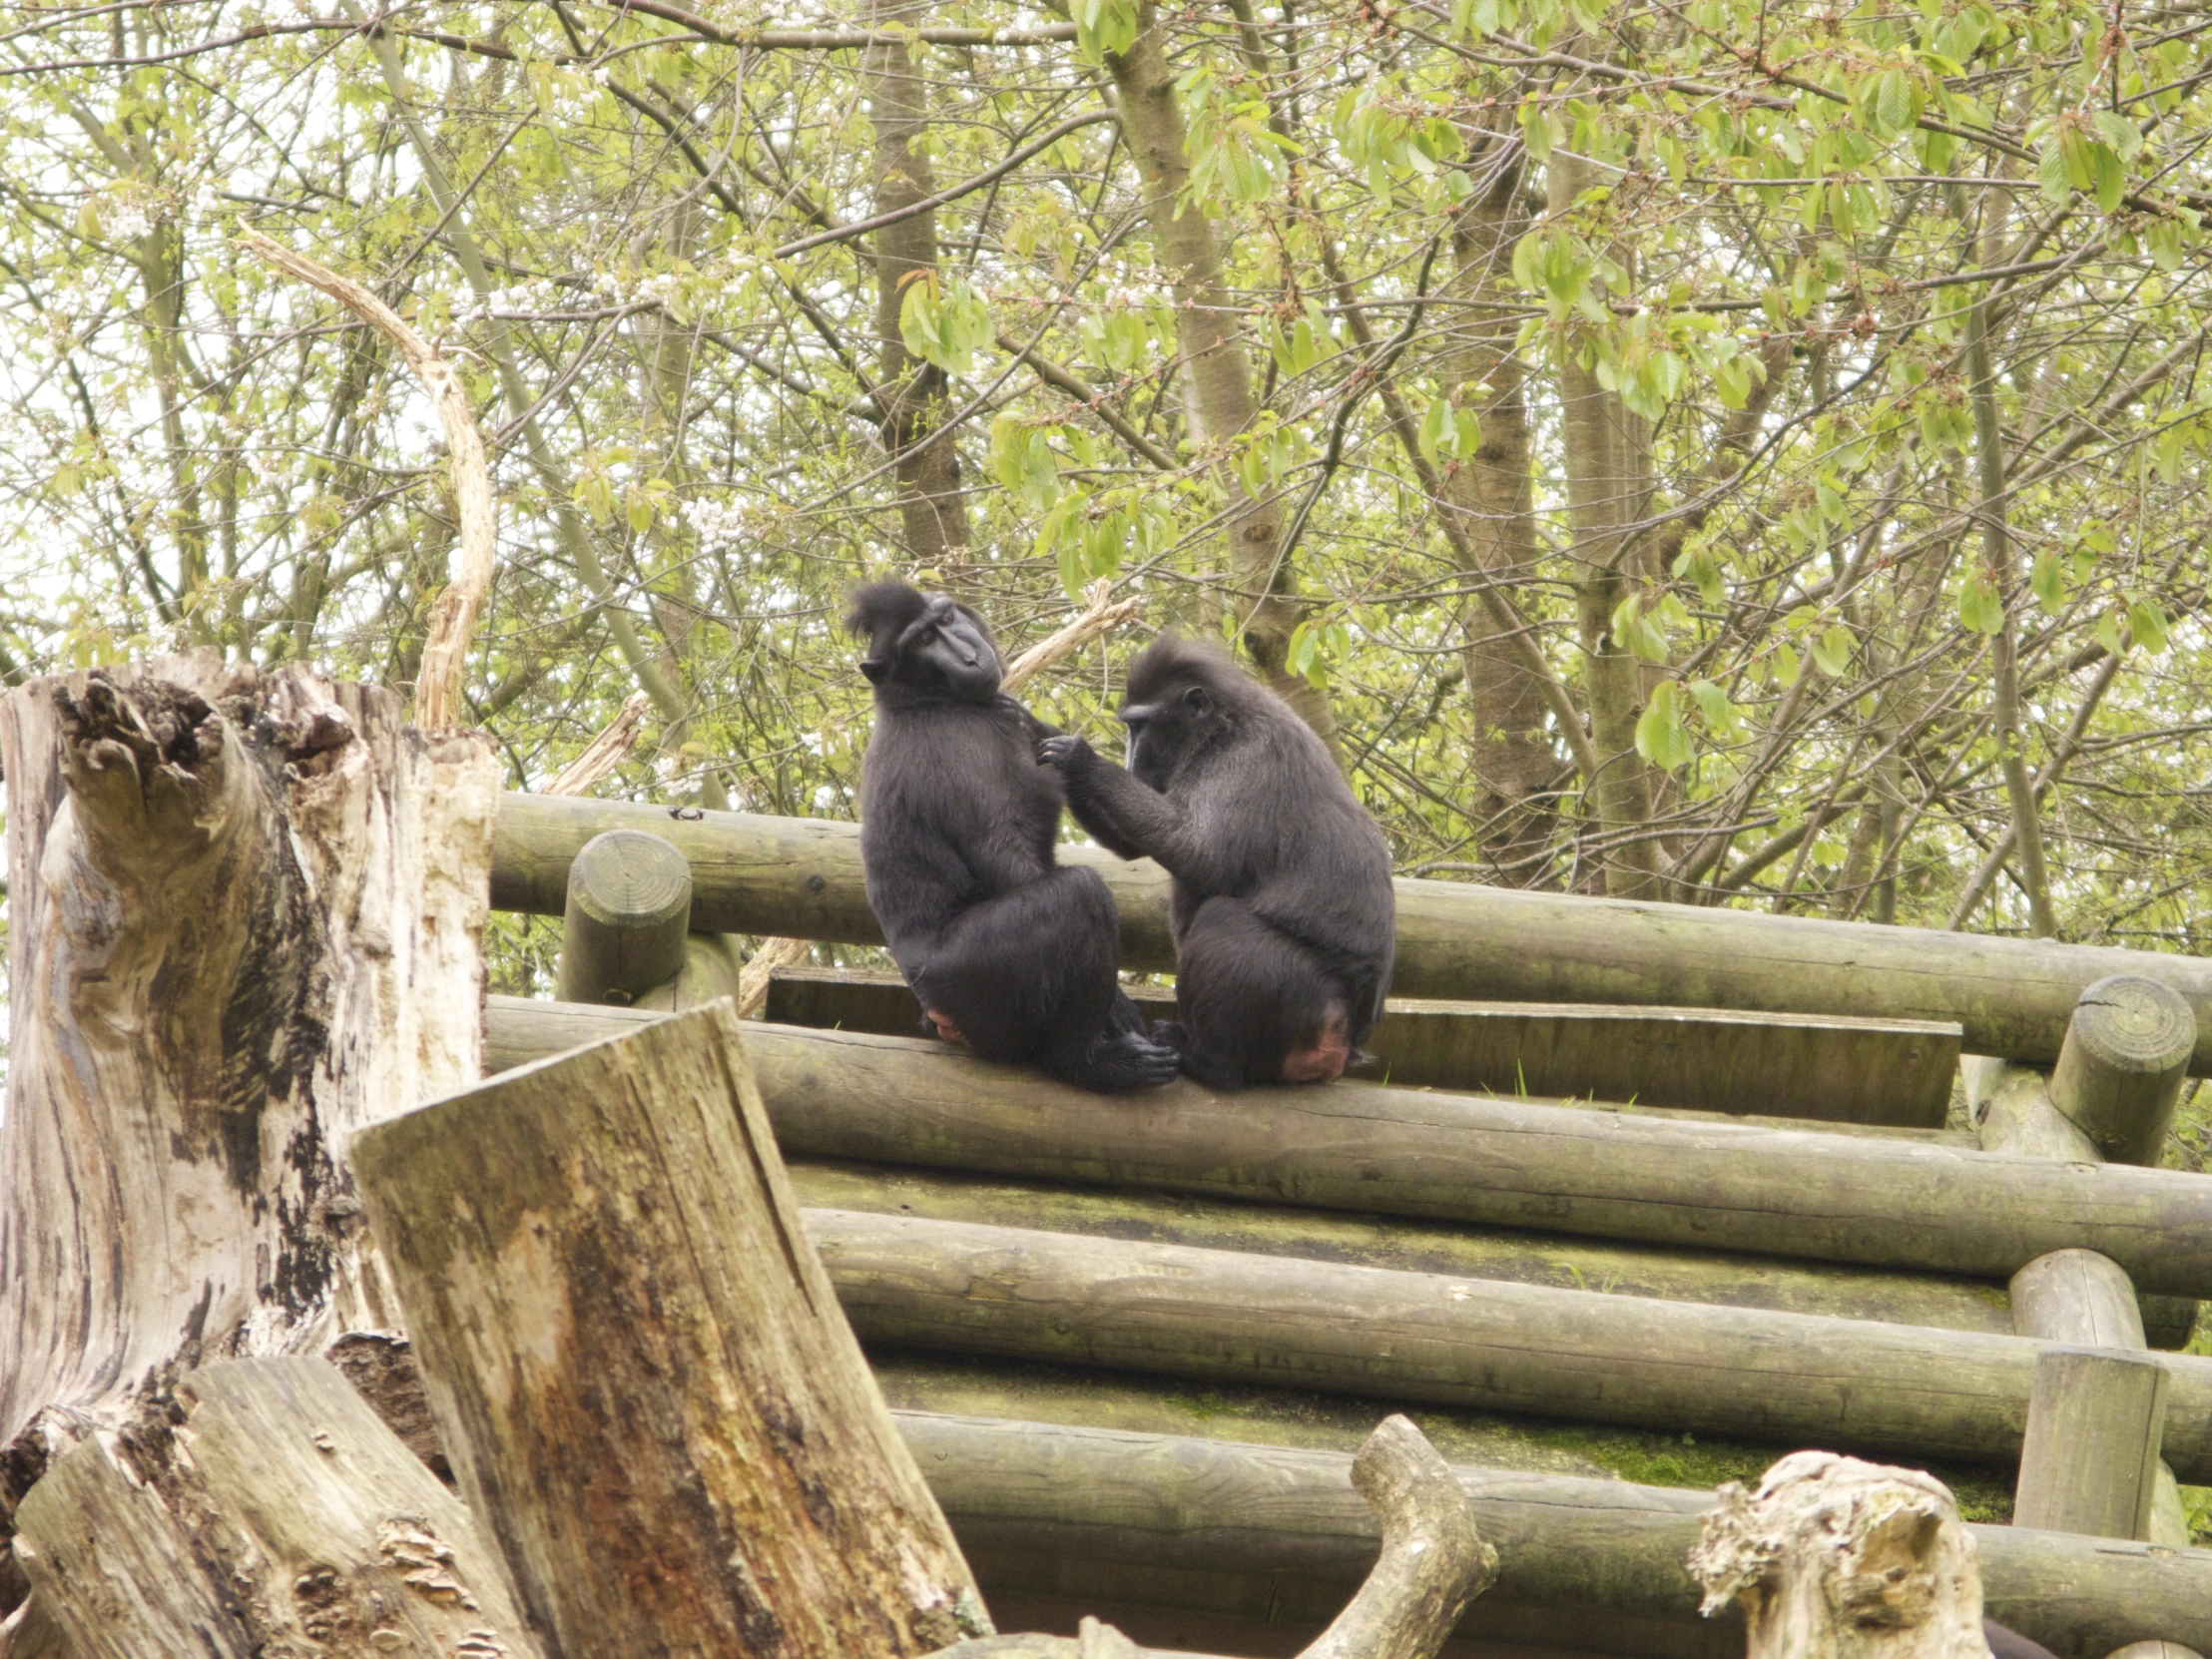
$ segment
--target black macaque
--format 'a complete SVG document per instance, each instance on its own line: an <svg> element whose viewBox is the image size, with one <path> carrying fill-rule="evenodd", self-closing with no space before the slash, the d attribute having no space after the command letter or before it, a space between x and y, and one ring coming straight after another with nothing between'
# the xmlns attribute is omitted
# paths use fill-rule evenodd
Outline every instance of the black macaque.
<svg viewBox="0 0 2212 1659"><path fill-rule="evenodd" d="M1233 1090L1251 1083L1329 1081L1340 1076L1380 1017L1394 953L1394 904L1387 844L1316 736L1286 704L1210 647L1164 634L1131 664L1121 718L1128 727L1128 771L1098 756L1079 736L1049 736L1038 752L1065 776L1071 811L1101 843L1124 857L1151 855L1173 876L1171 921L1177 945L1179 1026L1157 1026L1153 1035L1179 1042L1185 1073L1215 1089Z"/></svg>
<svg viewBox="0 0 2212 1659"><path fill-rule="evenodd" d="M980 616L942 594L926 595L897 582L857 589L846 627L868 639L862 670L873 686L875 721L863 768L861 841L867 897L893 956L937 1033L988 1059L1036 1064L1056 1079L1088 1089L1118 1091L1168 1083L1179 1069L1175 1049L1155 1043L1117 979L1118 914L1111 894L1094 870L1056 867L1054 845L1065 794L1057 774L1036 764L1035 745L1056 732L999 690L1002 670L995 643Z"/></svg>

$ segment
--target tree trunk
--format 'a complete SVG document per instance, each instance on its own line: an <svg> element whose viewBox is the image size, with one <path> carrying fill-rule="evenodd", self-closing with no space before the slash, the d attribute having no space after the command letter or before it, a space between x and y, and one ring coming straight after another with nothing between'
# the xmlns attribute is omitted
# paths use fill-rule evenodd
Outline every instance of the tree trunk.
<svg viewBox="0 0 2212 1659"><path fill-rule="evenodd" d="M1145 191L1145 210L1162 266L1177 302L1178 341L1201 431L1195 434L1203 447L1224 445L1249 428L1258 413L1249 361L1238 331L1213 223L1185 195L1189 179L1187 134L1155 7L1147 0L1140 12L1140 34L1127 55L1107 54L1104 61L1117 90L1123 135L1138 163ZM1294 574L1278 556L1285 523L1281 501L1251 499L1232 469L1224 464L1217 472L1227 497L1230 574L1241 639L1261 677L1338 753L1337 730L1328 700L1305 679L1285 668L1291 635L1299 619Z"/></svg>
<svg viewBox="0 0 2212 1659"><path fill-rule="evenodd" d="M1459 405L1473 409L1482 423L1479 450L1446 473L1447 510L1460 514L1479 569L1475 579L1514 585L1534 578L1538 551L1532 493L1525 368L1514 342L1515 326L1507 314L1476 306L1455 313L1440 371ZM1545 689L1509 641L1498 637L1486 607L1470 596L1460 603L1465 679L1475 726L1474 761L1482 793L1468 809L1509 885L1528 885L1543 873L1535 855L1547 840L1553 809L1543 796L1560 772L1560 762L1545 734ZM1445 293L1450 301L1497 300L1508 291L1506 273L1512 246L1526 226L1517 204L1524 172L1518 164L1498 166L1488 188L1462 208L1453 234L1457 268Z"/></svg>
<svg viewBox="0 0 2212 1659"><path fill-rule="evenodd" d="M1585 366L1571 341L1559 351L1559 381L1576 606L1593 743L1602 763L1599 776L1586 782L1605 845L1598 855L1605 891L1613 896L1657 896L1655 842L1642 834L1652 814L1650 770L1635 749L1635 730L1645 697L1638 661L1612 638L1613 613L1631 591L1630 548L1621 527L1641 516L1649 499L1651 467L1649 426L1599 381L1594 363ZM1596 176L1590 165L1557 151L1546 164L1550 216L1564 221ZM1632 267L1632 256L1624 249L1613 249L1615 261Z"/></svg>
<svg viewBox="0 0 2212 1659"><path fill-rule="evenodd" d="M132 1396L209 1358L310 1351L343 1331L391 1324L390 1305L358 1213L344 1140L366 1121L475 1077L480 1060L481 937L499 773L486 742L472 733L427 738L401 725L398 699L382 690L328 684L300 667L264 677L206 655L35 682L0 703L0 749L9 791L11 1045L6 1119L0 1125L0 1329L9 1332L9 1363L0 1369L0 1443L11 1442L0 1506L11 1507L58 1450L127 1414Z"/></svg>
<svg viewBox="0 0 2212 1659"><path fill-rule="evenodd" d="M736 1659L897 1659L989 1629L965 1562L889 1416L802 1226L732 1010L722 1003L499 1079L363 1131L353 1143L369 1213L384 1238L434 1414L462 1491L502 1548L551 1659L607 1652L612 1629L629 1659L713 1653Z"/></svg>
<svg viewBox="0 0 2212 1659"><path fill-rule="evenodd" d="M392 1652L452 1654L458 1659L534 1659L538 1652L501 1567L469 1514L333 1368L319 1361L286 1357L213 1365L180 1382L174 1400L154 1401L124 1435L86 1441L60 1459L21 1505L16 1549L35 1585L35 1605L67 1639L71 1659L144 1659L161 1654L236 1659L304 1652L336 1659L380 1659Z"/></svg>
<svg viewBox="0 0 2212 1659"><path fill-rule="evenodd" d="M1975 1547L1947 1487L1921 1471L1876 1465L1822 1451L1802 1451L1773 1464L1754 1493L1733 1481L1720 1488L1720 1507L1705 1517L1689 1567L1705 1588L1707 1612L1740 1601L1748 1622L1747 1659L1989 1659L1982 1628L1982 1592Z"/></svg>
<svg viewBox="0 0 2212 1659"><path fill-rule="evenodd" d="M893 456L906 553L914 563L944 569L948 580L967 559L971 537L952 432L940 429L947 411L948 380L944 370L907 352L899 320L907 284L938 271L936 215L931 208L875 233L879 348L877 402L883 446ZM919 48L894 32L866 48L863 71L874 136L874 214L894 213L935 192L936 185L923 140L927 125L927 84L910 55ZM914 25L927 0L874 0L869 13L871 30L890 31Z"/></svg>

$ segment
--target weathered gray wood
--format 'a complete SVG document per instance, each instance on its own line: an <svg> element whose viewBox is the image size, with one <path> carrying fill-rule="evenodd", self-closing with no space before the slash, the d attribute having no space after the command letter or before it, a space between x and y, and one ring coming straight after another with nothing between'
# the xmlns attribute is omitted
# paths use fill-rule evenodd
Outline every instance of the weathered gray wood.
<svg viewBox="0 0 2212 1659"><path fill-rule="evenodd" d="M2037 1354L2014 1507L2015 1525L2122 1538L2149 1538L2171 1382L2166 1363L2139 1352L2050 1345ZM2178 1445L2173 1448L2177 1470L2198 1481L2207 1476ZM2200 1412L2210 1403L2192 1396L2178 1401L2184 1411Z"/></svg>
<svg viewBox="0 0 2212 1659"><path fill-rule="evenodd" d="M463 1492L499 1542L555 1659L601 1653L612 1629L635 1659L702 1653L798 1659L916 1654L986 1629L966 1565L894 1429L801 1225L729 1003L668 1018L390 1120L354 1138L362 1191L389 1256L435 1417Z"/></svg>
<svg viewBox="0 0 2212 1659"><path fill-rule="evenodd" d="M692 896L690 871L683 854L661 836L624 829L599 834L581 848L570 866L564 912L558 991L565 1001L622 1005L676 977L685 964Z"/></svg>
<svg viewBox="0 0 2212 1659"><path fill-rule="evenodd" d="M2114 973L2140 974L2170 984L2200 1009L2212 1001L2212 963L2167 954L1480 886L1470 883L1400 880L1395 987L1402 995L1546 1002L1632 1003L1958 1021L1966 1050L2046 1063L2054 1060L2082 987ZM836 942L880 942L862 887L855 825L510 795L502 807L492 898L499 907L557 915L564 904L567 863L594 833L631 827L666 835L685 851L693 869L696 926L717 930L791 935ZM1151 970L1172 967L1164 873L1148 861L1125 862L1093 848L1065 847L1062 860L1097 867L1115 893L1122 923L1123 965ZM2212 1040L2201 1030L2192 1070L2212 1073Z"/></svg>
<svg viewBox="0 0 2212 1659"><path fill-rule="evenodd" d="M1362 1075L1395 1085L1587 1098L1746 1115L1940 1129L1944 1122L1959 1049L1956 1024L1671 1008L1433 1001L1393 997L1364 1047L1374 1060ZM778 1023L905 1036L919 1029L919 1006L896 973L800 968L777 972L764 1016ZM1149 1019L1175 1018L1172 990L1133 986L1128 993Z"/></svg>
<svg viewBox="0 0 2212 1659"><path fill-rule="evenodd" d="M1441 1457L1406 1416L1394 1414L1384 1419L1354 1459L1352 1481L1374 1512L1382 1539L1379 1560L1355 1597L1299 1659L1432 1659L1470 1602L1495 1580L1498 1554L1481 1537L1470 1506Z"/></svg>
<svg viewBox="0 0 2212 1659"><path fill-rule="evenodd" d="M1748 1659L1989 1659L1982 1623L1982 1590L1975 1550L1947 1487L1923 1471L1869 1463L1823 1451L1799 1451L1770 1466L1754 1490L1732 1481L1720 1487L1718 1506L1702 1518L1699 1544L1690 1557L1690 1570L1705 1588L1707 1610L1740 1603L1746 1612Z"/></svg>
<svg viewBox="0 0 2212 1659"><path fill-rule="evenodd" d="M2113 1162L2154 1165L2159 1162L2198 1039L2196 1015L2187 999L2166 983L2138 975L2119 975L2098 980L2083 990L2051 1076L2050 1095L2056 1108Z"/></svg>
<svg viewBox="0 0 2212 1659"><path fill-rule="evenodd" d="M7 1109L0 1116L0 1511L37 1475L42 1459L128 1414L131 1392L215 1355L313 1351L341 1330L390 1324L341 1145L352 1127L473 1077L478 1069L485 893L499 770L480 735L423 737L402 725L399 700L383 690L330 684L298 666L266 677L206 655L30 682L0 704L10 877Z"/></svg>
<svg viewBox="0 0 2212 1659"><path fill-rule="evenodd" d="M2012 1328L2020 1336L2072 1346L2114 1349L2145 1349L2144 1323L2134 1290L2125 1273L2107 1258L2087 1250L2061 1250L2036 1259L2019 1270L2009 1282Z"/></svg>
<svg viewBox="0 0 2212 1659"><path fill-rule="evenodd" d="M1375 1558L1374 1524L1349 1485L1349 1453L989 1419L900 1412L899 1424L963 1540L978 1559L1017 1555L1126 1568L1121 1584L1164 1603L1276 1608L1285 1620L1322 1616ZM1714 1494L1620 1481L1456 1466L1484 1536L1499 1549L1500 1575L1467 1622L1488 1621L1507 1606L1541 1609L1553 1636L1581 1641L1584 1619L1642 1620L1646 1638L1629 1652L1741 1656L1744 1626L1733 1614L1700 1623L1699 1592L1684 1565ZM2179 1549L1972 1523L1989 1615L2069 1659L2099 1659L2124 1643L2155 1637L2212 1650L2212 1551Z"/></svg>
<svg viewBox="0 0 2212 1659"><path fill-rule="evenodd" d="M2039 1345L2022 1339L1736 1309L1686 1307L1633 1298L1073 1235L832 1211L807 1211L806 1225L855 1329L868 1343L1355 1393L1394 1401L1431 1400L1493 1410L1859 1447L1886 1454L2006 1461L2019 1455ZM2176 1402L2167 1451L2183 1479L2212 1479L2212 1360L2167 1357Z"/></svg>
<svg viewBox="0 0 2212 1659"><path fill-rule="evenodd" d="M1095 1096L911 1040L751 1025L747 1045L786 1153L1297 1203L1319 1207L2006 1279L2024 1263L2055 1248L2094 1248L2121 1264L2141 1289L2186 1296L2212 1291L2212 1182L2179 1172L1996 1156L1914 1140L1670 1119L1339 1082L1324 1088L1254 1089L1219 1098L1184 1080L1101 1109Z"/></svg>
<svg viewBox="0 0 2212 1659"><path fill-rule="evenodd" d="M685 939L683 964L674 977L655 986L634 999L639 1009L670 1011L699 1007L725 996L737 996L745 961L734 935L693 932Z"/></svg>
<svg viewBox="0 0 2212 1659"><path fill-rule="evenodd" d="M468 1514L328 1364L301 1358L273 1358L210 1365L179 1383L175 1423L157 1406L118 1441L88 1440L57 1461L17 1508L17 1549L30 1571L36 1600L65 1634L76 1659L133 1659L188 1654L227 1659L305 1651L338 1659L381 1659L393 1652L451 1654L463 1659L528 1659L538 1653L501 1568Z"/></svg>
<svg viewBox="0 0 2212 1659"><path fill-rule="evenodd" d="M1985 1151L2079 1163L2096 1163L2104 1161L2093 1142L2058 1110L2049 1095L2049 1075L2041 1068L1992 1062L1981 1064L1968 1091L1980 1146Z"/></svg>

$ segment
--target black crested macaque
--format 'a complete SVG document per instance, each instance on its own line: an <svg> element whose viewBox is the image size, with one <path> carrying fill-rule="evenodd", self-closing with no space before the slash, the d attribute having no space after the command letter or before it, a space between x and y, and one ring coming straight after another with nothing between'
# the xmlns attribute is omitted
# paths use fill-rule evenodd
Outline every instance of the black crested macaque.
<svg viewBox="0 0 2212 1659"><path fill-rule="evenodd" d="M1100 757L1079 736L1049 736L1038 752L1065 776L1071 811L1102 844L1124 857L1151 855L1173 876L1171 921L1177 945L1179 1027L1157 1026L1153 1035L1180 1042L1184 1073L1218 1090L1254 1083L1328 1081L1339 1077L1381 1015L1394 952L1394 904L1387 844L1319 740L1290 707L1209 646L1163 634L1130 666L1121 718L1128 728L1128 771Z"/></svg>
<svg viewBox="0 0 2212 1659"><path fill-rule="evenodd" d="M2045 1647L1998 1624L1985 1618L1982 1625L1984 1638L1991 1650L1992 1659L2056 1659L2055 1655Z"/></svg>
<svg viewBox="0 0 2212 1659"><path fill-rule="evenodd" d="M868 641L861 671L873 685L875 720L863 767L861 842L867 898L897 963L938 1034L987 1059L1036 1064L1057 1080L1103 1092L1166 1084L1179 1070L1175 1049L1155 1043L1117 979L1118 914L1111 894L1095 870L1056 867L1054 847L1065 793L1057 774L1036 764L1035 745L1056 732L999 690L1002 670L994 640L980 616L946 596L884 582L858 588L845 626Z"/></svg>

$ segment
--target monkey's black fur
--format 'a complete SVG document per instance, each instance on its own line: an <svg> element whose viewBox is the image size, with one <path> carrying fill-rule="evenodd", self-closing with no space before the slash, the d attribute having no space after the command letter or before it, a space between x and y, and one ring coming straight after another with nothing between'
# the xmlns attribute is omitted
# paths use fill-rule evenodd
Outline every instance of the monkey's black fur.
<svg viewBox="0 0 2212 1659"><path fill-rule="evenodd" d="M2057 1659L2048 1649L1988 1619L1983 1619L1983 1635L1991 1650L1992 1659Z"/></svg>
<svg viewBox="0 0 2212 1659"><path fill-rule="evenodd" d="M996 645L981 617L947 597L885 582L855 591L846 626L869 641L861 668L874 687L875 723L863 766L861 838L867 895L892 954L934 1025L984 1058L1036 1064L1059 1080L1094 1090L1117 1091L1165 1083L1178 1070L1175 1050L1154 1043L1116 978L1118 917L1111 894L1094 870L1056 867L1053 845L1065 796L1058 775L1036 763L1035 745L1055 732L998 690L1002 673Z"/></svg>
<svg viewBox="0 0 2212 1659"><path fill-rule="evenodd" d="M1098 757L1079 736L1048 737L1039 752L1065 775L1072 812L1099 841L1124 857L1151 855L1172 873L1184 1072L1217 1089L1267 1081L1326 1081L1335 1078L1380 1017L1394 952L1394 904L1386 843L1317 737L1286 704L1209 647L1165 634L1131 664L1121 718L1129 726L1128 771Z"/></svg>

